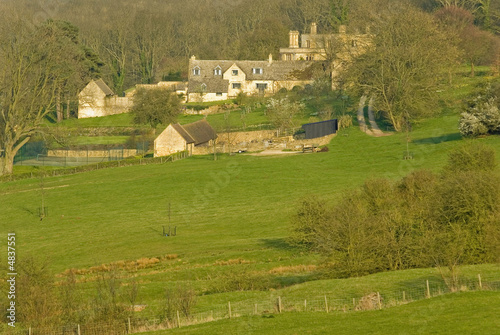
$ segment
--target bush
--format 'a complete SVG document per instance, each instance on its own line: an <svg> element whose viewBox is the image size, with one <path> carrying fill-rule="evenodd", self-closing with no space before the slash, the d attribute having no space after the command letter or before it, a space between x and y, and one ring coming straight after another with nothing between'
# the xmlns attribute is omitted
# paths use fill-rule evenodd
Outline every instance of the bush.
<svg viewBox="0 0 500 335"><path fill-rule="evenodd" d="M448 164L440 176L425 170L414 172L397 182L382 179L366 181L361 188L348 193L334 206L330 207L325 201L313 196L303 199L291 221L292 231L290 238L291 244L320 252L326 256L330 273L337 277L358 276L380 271L435 266L446 269L452 278L451 283L455 283L457 266L461 264L472 264L492 262L498 259L500 232L500 176L496 173L493 149L471 141L451 153Z"/></svg>

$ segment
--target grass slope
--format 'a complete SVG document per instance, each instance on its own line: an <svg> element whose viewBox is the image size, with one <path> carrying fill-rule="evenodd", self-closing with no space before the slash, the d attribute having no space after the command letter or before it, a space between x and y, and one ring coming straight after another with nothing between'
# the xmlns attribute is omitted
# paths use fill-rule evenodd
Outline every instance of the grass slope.
<svg viewBox="0 0 500 335"><path fill-rule="evenodd" d="M401 306L375 311L348 313L337 312L328 314L319 312L311 313L286 313L278 315L245 317L231 320L226 320L172 330L143 333L152 335L169 334L317 334L447 334L453 335L458 334L497 334L500 327L500 292L467 292L446 295L416 302Z"/></svg>

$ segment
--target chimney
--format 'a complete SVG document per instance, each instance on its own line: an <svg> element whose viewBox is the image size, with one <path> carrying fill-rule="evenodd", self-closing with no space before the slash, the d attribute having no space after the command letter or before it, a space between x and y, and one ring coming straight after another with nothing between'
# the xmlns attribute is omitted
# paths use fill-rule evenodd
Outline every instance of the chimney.
<svg viewBox="0 0 500 335"><path fill-rule="evenodd" d="M273 60L272 57L272 52L271 54L270 52L269 56L268 60L269 58L269 63L271 64Z"/></svg>
<svg viewBox="0 0 500 335"><path fill-rule="evenodd" d="M289 32L290 44L289 48L298 48L299 46L299 32L297 31L291 31Z"/></svg>
<svg viewBox="0 0 500 335"><path fill-rule="evenodd" d="M317 25L314 21L312 24L311 22L311 29L310 33L311 35L316 34L317 34Z"/></svg>

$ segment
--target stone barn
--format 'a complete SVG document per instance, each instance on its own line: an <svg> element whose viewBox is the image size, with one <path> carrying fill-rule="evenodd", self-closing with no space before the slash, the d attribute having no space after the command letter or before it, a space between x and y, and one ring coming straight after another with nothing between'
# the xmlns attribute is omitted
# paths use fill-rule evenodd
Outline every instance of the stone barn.
<svg viewBox="0 0 500 335"><path fill-rule="evenodd" d="M79 93L79 97L78 118L84 118L105 116L130 112L129 111L132 104L132 100L128 97L119 97L110 89L102 79L90 81L88 85Z"/></svg>
<svg viewBox="0 0 500 335"><path fill-rule="evenodd" d="M201 120L185 125L175 124L171 124L154 140L154 157L166 156L181 151L188 151L191 156L195 147L208 146L212 146L217 137L217 135L215 131L206 120Z"/></svg>

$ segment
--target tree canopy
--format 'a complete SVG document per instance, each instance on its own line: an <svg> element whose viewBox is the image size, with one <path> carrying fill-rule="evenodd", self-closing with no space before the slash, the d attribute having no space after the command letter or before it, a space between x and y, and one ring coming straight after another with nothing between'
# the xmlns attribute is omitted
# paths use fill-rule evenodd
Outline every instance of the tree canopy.
<svg viewBox="0 0 500 335"><path fill-rule="evenodd" d="M456 46L451 43L447 35L439 29L432 16L413 8L404 7L387 13L387 18L378 29L378 33L374 36L373 44L366 53L357 58L349 70L350 85L360 94L372 94L375 98L375 107L382 111L384 115L397 131L403 130L414 118L432 113L436 97L435 92L440 83L440 79L448 75L443 69L454 64L458 54Z"/></svg>

